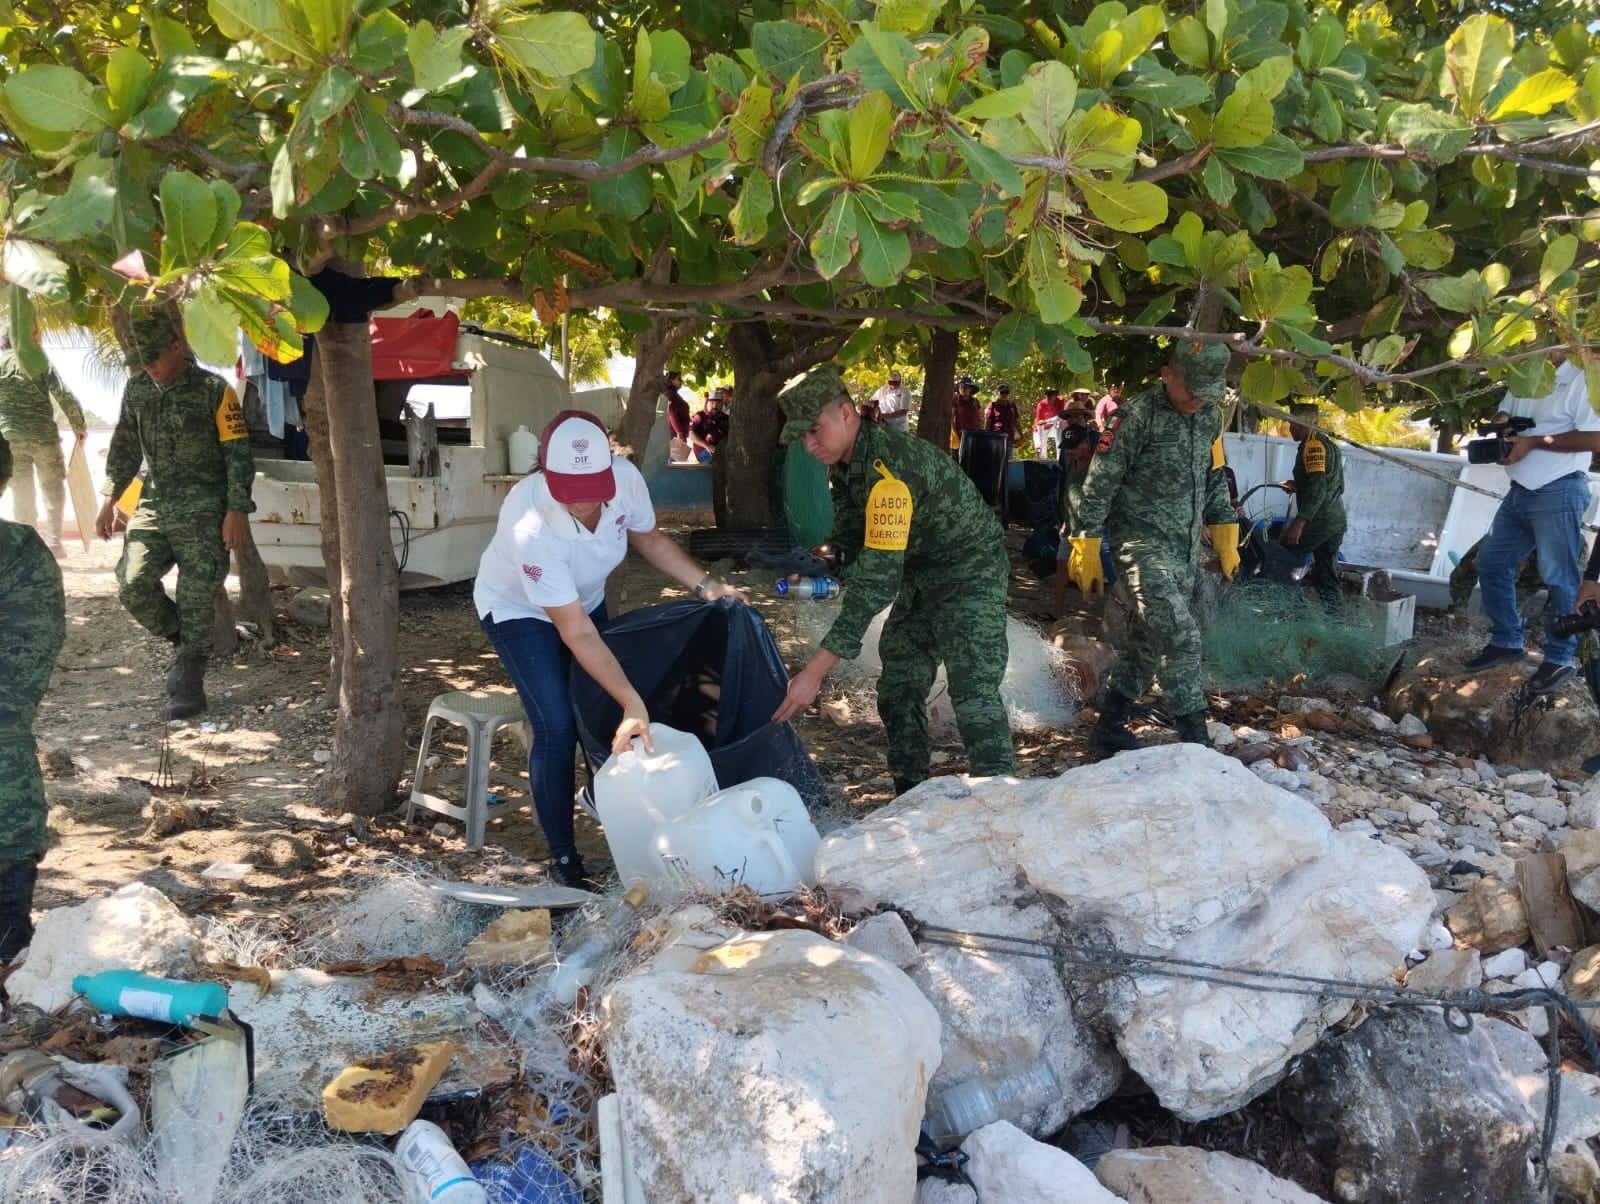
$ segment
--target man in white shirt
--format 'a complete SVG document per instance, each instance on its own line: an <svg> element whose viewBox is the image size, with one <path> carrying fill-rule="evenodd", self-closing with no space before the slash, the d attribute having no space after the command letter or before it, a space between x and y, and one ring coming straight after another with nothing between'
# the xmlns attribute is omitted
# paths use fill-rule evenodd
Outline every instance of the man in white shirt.
<svg viewBox="0 0 1600 1204"><path fill-rule="evenodd" d="M912 402L910 391L902 386L900 372L896 370L891 372L887 384L876 391L870 399L876 404L878 413L885 425L902 433L908 433L908 417Z"/></svg>
<svg viewBox="0 0 1600 1204"><path fill-rule="evenodd" d="M1557 366L1555 387L1547 396L1535 399L1506 394L1497 418L1531 417L1535 424L1524 433L1505 435L1510 450L1501 459L1511 483L1478 556L1479 583L1485 611L1491 622L1490 643L1464 666L1472 671L1520 659L1527 653L1514 585L1520 564L1531 550L1536 554L1539 573L1549 590L1548 615L1572 614L1579 584L1583 547L1581 524L1591 498L1587 474L1592 455L1600 452L1600 416L1592 407L1583 370L1558 349L1550 357ZM1575 637L1560 638L1547 629L1543 662L1528 680L1527 688L1534 693L1548 693L1574 672Z"/></svg>

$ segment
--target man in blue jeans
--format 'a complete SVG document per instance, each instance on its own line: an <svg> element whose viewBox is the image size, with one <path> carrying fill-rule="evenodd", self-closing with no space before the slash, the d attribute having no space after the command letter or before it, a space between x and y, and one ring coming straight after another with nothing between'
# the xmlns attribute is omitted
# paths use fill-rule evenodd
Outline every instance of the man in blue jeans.
<svg viewBox="0 0 1600 1204"><path fill-rule="evenodd" d="M1572 614L1579 584L1583 545L1581 525L1591 497L1587 475L1592 455L1600 452L1600 415L1592 408L1583 370L1558 349L1550 357L1557 366L1555 388L1543 398L1524 398L1507 393L1497 418L1526 417L1535 421L1526 433L1506 435L1509 450L1502 460L1511 483L1478 556L1479 583L1485 611L1491 622L1490 642L1464 665L1470 672L1521 659L1527 652L1514 586L1520 565L1531 549L1536 556L1539 573L1549 589L1548 616ZM1559 638L1547 629L1543 662L1526 683L1532 693L1549 693L1574 672L1575 637Z"/></svg>

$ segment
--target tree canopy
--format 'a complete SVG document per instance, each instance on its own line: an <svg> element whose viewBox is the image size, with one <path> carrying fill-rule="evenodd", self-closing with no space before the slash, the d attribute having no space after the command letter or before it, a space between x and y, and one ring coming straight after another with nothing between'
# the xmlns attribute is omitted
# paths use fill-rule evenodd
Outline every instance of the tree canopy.
<svg viewBox="0 0 1600 1204"><path fill-rule="evenodd" d="M1465 370L1536 392L1551 379L1540 345L1560 340L1580 349L1600 393L1593 288L1600 180L1600 51L1595 34L1546 3L1525 30L1495 11L1428 19L1417 6L1216 0L1184 6L916 0L574 7L561 11L502 0L209 0L203 20L150 6L0 0L0 285L26 360L30 311L43 304L91 319L95 309L151 296L176 300L197 351L226 360L238 327L271 355L292 356L326 311L303 277L336 251L422 277L433 291L528 300L546 322L568 308L609 308L638 324L646 313L863 322L847 356L918 326L983 327L998 370L1036 354L1082 376L1108 335L1174 334L1198 288L1221 302L1220 332L1251 357L1241 387L1262 401L1322 390L1355 409L1378 387L1430 388L1445 405Z"/></svg>

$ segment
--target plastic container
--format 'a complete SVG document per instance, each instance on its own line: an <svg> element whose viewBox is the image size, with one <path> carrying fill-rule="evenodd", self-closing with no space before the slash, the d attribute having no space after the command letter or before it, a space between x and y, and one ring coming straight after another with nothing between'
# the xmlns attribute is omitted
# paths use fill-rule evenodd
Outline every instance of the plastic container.
<svg viewBox="0 0 1600 1204"><path fill-rule="evenodd" d="M539 1010L551 1002L569 1007L575 1000L580 989L590 983L596 975L600 960L621 943L622 939L638 921L638 912L648 894L648 888L641 884L630 887L609 917L572 949L559 954L556 968L539 1000Z"/></svg>
<svg viewBox="0 0 1600 1204"><path fill-rule="evenodd" d="M530 1145L521 1145L515 1153L474 1160L469 1164L493 1204L583 1204L583 1197L573 1181L541 1151Z"/></svg>
<svg viewBox="0 0 1600 1204"><path fill-rule="evenodd" d="M73 992L86 996L95 1009L108 1014L137 1017L160 1022L187 1025L194 1016L219 1017L229 1007L226 987L212 982L191 982L153 977L131 970L111 970L88 976L77 976L72 983Z"/></svg>
<svg viewBox="0 0 1600 1204"><path fill-rule="evenodd" d="M508 472L513 475L526 475L532 471L537 461L539 446L538 436L531 432L526 425L520 425L508 438Z"/></svg>
<svg viewBox="0 0 1600 1204"><path fill-rule="evenodd" d="M775 592L777 596L816 601L827 600L837 597L841 590L841 583L833 577L820 577L793 575L787 578L781 578L775 582Z"/></svg>
<svg viewBox="0 0 1600 1204"><path fill-rule="evenodd" d="M696 736L656 723L650 724L653 752L646 754L638 740L628 751L610 756L594 778L595 807L619 877L626 887L636 883L663 884L667 881L659 860L652 854L654 838L663 824L681 815L719 788L709 754Z"/></svg>
<svg viewBox="0 0 1600 1204"><path fill-rule="evenodd" d="M655 852L676 886L685 889L699 885L722 893L742 883L761 895L787 895L814 880L814 862L821 839L796 789L781 780L764 776L720 791L663 826L655 842Z"/></svg>
<svg viewBox="0 0 1600 1204"><path fill-rule="evenodd" d="M487 1204L487 1194L442 1129L429 1121L417 1119L407 1127L396 1144L395 1153L401 1178L411 1201L429 1204Z"/></svg>
<svg viewBox="0 0 1600 1204"><path fill-rule="evenodd" d="M1048 1065L1037 1059L1025 1064L1006 1067L995 1073L986 1073L929 1093L927 1104L925 1126L934 1141L943 1144L958 1142L974 1131L1001 1119L1016 1123L1030 1112L1061 1098L1061 1087Z"/></svg>

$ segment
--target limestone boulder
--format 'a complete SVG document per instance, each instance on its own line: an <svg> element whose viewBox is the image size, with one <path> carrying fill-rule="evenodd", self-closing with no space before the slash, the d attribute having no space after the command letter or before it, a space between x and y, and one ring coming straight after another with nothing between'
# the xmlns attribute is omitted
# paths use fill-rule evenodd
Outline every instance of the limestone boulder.
<svg viewBox="0 0 1600 1204"><path fill-rule="evenodd" d="M1445 923L1458 943L1478 949L1482 954L1491 955L1523 945L1531 939L1528 915L1517 886L1486 877L1476 882L1461 900L1445 913Z"/></svg>
<svg viewBox="0 0 1600 1204"><path fill-rule="evenodd" d="M1123 1198L1100 1184L1094 1173L1064 1150L1039 1142L1006 1121L998 1121L973 1132L961 1146L970 1159L966 1168L980 1201L1003 1201L1008 1204L1117 1204Z"/></svg>
<svg viewBox="0 0 1600 1204"><path fill-rule="evenodd" d="M1404 1008L1377 1012L1356 1029L1323 1042L1302 1061L1279 1093L1321 1158L1335 1166L1335 1196L1342 1200L1388 1204L1455 1204L1467 1200L1523 1201L1535 1197L1529 1162L1538 1151L1541 1128L1517 1079L1520 1068L1504 1063L1495 1039L1480 1022L1463 1034L1449 1029L1435 1012Z"/></svg>
<svg viewBox="0 0 1600 1204"><path fill-rule="evenodd" d="M1561 845L1559 850L1565 861L1568 886L1574 898L1592 911L1600 911L1600 828L1584 828L1572 833Z"/></svg>
<svg viewBox="0 0 1600 1204"><path fill-rule="evenodd" d="M1400 854L1359 836L1336 834L1314 806L1257 778L1237 761L1191 745L1170 745L1123 755L1043 781L936 779L824 842L817 861L818 880L830 888L849 886L906 909L926 923L1048 942L1110 943L1119 949L1308 974L1372 980L1385 978L1421 940L1434 902L1425 876ZM1019 1122L1042 1134L1111 1090L1114 1067L1094 1033L1104 1029L1166 1107L1191 1121L1232 1111L1270 1086L1292 1059L1349 1010L1345 1003L1148 976L1128 980L1078 971L1065 981L1049 961L925 944L920 978L946 1020L943 1085L1041 1056L1064 1088L1061 1109Z"/></svg>
<svg viewBox="0 0 1600 1204"><path fill-rule="evenodd" d="M621 979L603 999L608 1060L620 1100L624 1133L646 1200L745 1199L778 1202L911 1200L916 1190L915 1146L929 1081L939 1060L939 1017L902 971L877 958L802 930L740 935L696 954L691 961L657 957L651 969Z"/></svg>
<svg viewBox="0 0 1600 1204"><path fill-rule="evenodd" d="M1258 1165L1227 1153L1186 1147L1166 1146L1106 1152L1096 1164L1095 1173L1101 1183L1130 1204L1325 1204L1324 1200L1290 1181L1279 1178Z"/></svg>
<svg viewBox="0 0 1600 1204"><path fill-rule="evenodd" d="M49 1013L73 999L72 978L113 969L130 969L161 976L184 978L196 975L200 938L193 925L160 890L135 881L106 896L76 906L55 908L43 913L22 963L6 980L5 991L13 1002L31 1004Z"/></svg>

